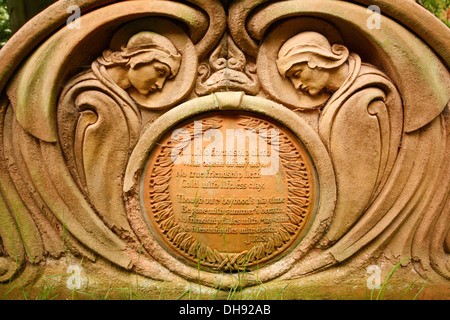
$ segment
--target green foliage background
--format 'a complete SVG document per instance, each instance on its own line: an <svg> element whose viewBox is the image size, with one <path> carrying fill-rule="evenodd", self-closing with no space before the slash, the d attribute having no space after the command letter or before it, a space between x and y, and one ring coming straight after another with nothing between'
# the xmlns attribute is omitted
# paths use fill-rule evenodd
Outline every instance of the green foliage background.
<svg viewBox="0 0 450 320"><path fill-rule="evenodd" d="M450 23L448 19L447 18L447 11L449 10L450 6L450 0L417 0L415 1L423 6L432 13L443 21L446 25L450 27Z"/></svg>
<svg viewBox="0 0 450 320"><path fill-rule="evenodd" d="M447 11L450 7L450 0L416 0L416 2L423 6L432 13L443 21L446 25L450 27L450 23L447 19ZM7 0L0 0L0 49L5 44L7 40L11 37L12 33L9 22L9 18ZM404 1L410 1L408 0L401 0Z"/></svg>

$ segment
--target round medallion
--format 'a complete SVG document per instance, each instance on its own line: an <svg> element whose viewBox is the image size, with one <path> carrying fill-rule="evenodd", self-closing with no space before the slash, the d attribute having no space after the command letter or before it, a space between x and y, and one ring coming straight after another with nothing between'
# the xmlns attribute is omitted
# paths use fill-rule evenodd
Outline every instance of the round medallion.
<svg viewBox="0 0 450 320"><path fill-rule="evenodd" d="M211 270L238 270L259 267L280 257L296 244L301 238L313 213L316 201L316 183L313 165L302 143L285 127L270 119L253 113L224 111L204 114L187 120L167 132L152 151L145 170L143 184L143 199L149 224L154 235L164 247L187 262Z"/></svg>

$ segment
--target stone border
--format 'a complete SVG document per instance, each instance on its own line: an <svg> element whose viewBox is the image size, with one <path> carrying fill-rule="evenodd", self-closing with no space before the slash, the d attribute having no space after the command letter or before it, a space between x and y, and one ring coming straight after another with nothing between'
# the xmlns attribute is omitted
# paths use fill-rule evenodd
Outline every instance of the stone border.
<svg viewBox="0 0 450 320"><path fill-rule="evenodd" d="M141 175L148 161L148 156L158 142L170 129L186 119L209 112L236 110L256 113L272 118L289 129L293 134L297 136L309 153L317 175L316 180L319 191L316 198L316 211L313 215L301 241L279 260L257 270L256 274L248 275L249 282L244 282L243 285L255 284L255 280L265 282L273 279L285 273L299 260L318 242L331 221L336 199L336 189L334 172L331 160L318 134L300 117L290 110L277 103L263 98L248 96L241 92L223 92L191 100L167 112L146 128L130 158L124 179L124 192L130 223L143 244L143 248L157 261L169 270L188 280L194 280L205 285L224 288L230 287L236 282L236 278L231 274L219 274L194 268L177 259L165 249L161 245L148 228L143 217L146 213L143 201L140 197L143 180Z"/></svg>

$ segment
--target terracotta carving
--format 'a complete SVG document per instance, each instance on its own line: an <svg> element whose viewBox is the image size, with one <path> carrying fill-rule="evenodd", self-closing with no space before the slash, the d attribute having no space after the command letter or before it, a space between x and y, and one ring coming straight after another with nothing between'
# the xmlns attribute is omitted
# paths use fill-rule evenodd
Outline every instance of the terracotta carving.
<svg viewBox="0 0 450 320"><path fill-rule="evenodd" d="M171 41L165 37L156 33L148 31L149 32L142 32L132 37L125 48L120 52L105 51L102 57L97 59L96 68L104 66L107 72L115 83L123 89L128 91L131 95L139 93L146 96L157 90L161 90L166 80L175 77L178 72L180 66L181 56Z"/></svg>
<svg viewBox="0 0 450 320"><path fill-rule="evenodd" d="M170 136L163 139L146 169L143 192L145 206L150 224L166 246L192 263L217 271L240 271L263 265L275 257L283 254L297 241L306 227L314 211L316 186L312 166L306 153L289 132L269 121L244 114L222 113L213 116L203 117L186 124L182 128L191 136L188 141L177 144ZM211 129L225 131L234 129L251 131L255 142L270 145L270 150L265 148L253 149L247 144L245 148L261 154L265 150L279 153L281 160L277 173L269 176L262 175L259 169L264 163L260 156L252 163L252 156L246 155L241 165L233 158L233 164L227 163L225 155L219 153L219 162L212 165L207 163L195 164L196 156L193 152L189 153L193 160L185 164L174 164L171 158L174 149L183 149L190 148L198 142L192 141L201 132L197 126L201 126L202 134ZM267 131L275 129L279 132L277 137L258 135L257 130ZM272 194L274 189L278 190L277 195Z"/></svg>
<svg viewBox="0 0 450 320"><path fill-rule="evenodd" d="M244 54L235 44L229 35L225 35L222 39L220 43L211 55L209 61L200 65L199 70L199 77L197 83L196 94L203 95L217 91L232 90L243 91L249 94L257 94L260 89L259 81L256 75L256 69L255 65L247 60Z"/></svg>
<svg viewBox="0 0 450 320"><path fill-rule="evenodd" d="M296 89L313 96L315 96L324 91L331 93L337 91L343 84L350 74L348 61L349 59L349 51L345 46L337 44L331 46L327 39L321 34L314 32L303 32L289 39L280 49L276 63L280 74L291 81Z"/></svg>
<svg viewBox="0 0 450 320"><path fill-rule="evenodd" d="M289 79L300 95L308 95L313 99L317 99L316 104L321 110L319 121L319 134L330 152L336 169L339 194L336 212L336 220L327 235L330 241L334 241L345 233L348 229L360 216L366 206L386 180L392 168L394 154L400 143L401 135L401 117L402 103L396 87L386 75L371 65L362 63L359 55L350 52L344 45L338 44L331 45L325 36L316 32L302 32L288 39L281 47L276 61L278 70L283 77ZM358 132L364 132L366 139L370 137L371 142L369 146L361 140ZM386 134L379 139L378 125L386 127ZM353 181L358 178L363 180L355 190ZM345 113L345 124L341 119ZM356 148L348 149L349 144ZM378 118L374 124L373 118ZM352 162L352 167L347 166Z"/></svg>
<svg viewBox="0 0 450 320"><path fill-rule="evenodd" d="M158 90L162 90L166 80L176 76L180 67L181 60L181 56L171 41L165 37L154 32L146 31L137 34L130 38L127 45L120 51L105 50L102 55L93 63L88 75L84 74L79 77L88 78L96 78L103 84L108 86L112 92L127 100L123 91L125 91L132 97L147 96ZM81 79L77 79L72 82L81 82Z"/></svg>
<svg viewBox="0 0 450 320"><path fill-rule="evenodd" d="M211 297L226 298L229 290L236 290L236 278L242 291L249 293L258 285L293 299L304 298L298 292L313 291L311 297L361 298L366 294L367 266L378 265L384 274L402 262L392 295L405 292L405 284L418 283L428 285L420 297L447 298L450 276L449 199L450 182L449 107L450 93L449 30L410 0L401 5L387 0L366 1L298 0L289 1L217 0L157 1L59 0L16 33L0 52L0 293L44 283L55 274L64 275L69 265L79 264L92 286L109 293L106 282L126 288L131 275L143 285L142 291L162 293L161 284L181 293L194 283ZM251 133L278 128L280 140L262 139L260 146L276 151L279 161L277 173L262 177L257 164L175 163L171 157L174 151L193 143L197 152L209 152L226 144L229 131L247 133L238 151L249 156L255 146ZM367 28L368 3L383 7L381 30ZM67 5L80 5L82 29L66 27ZM187 131L181 147L171 134L179 129ZM204 144L196 149L197 138L203 138ZM202 131L195 131L198 120L203 124ZM58 285L65 291L65 278Z"/></svg>

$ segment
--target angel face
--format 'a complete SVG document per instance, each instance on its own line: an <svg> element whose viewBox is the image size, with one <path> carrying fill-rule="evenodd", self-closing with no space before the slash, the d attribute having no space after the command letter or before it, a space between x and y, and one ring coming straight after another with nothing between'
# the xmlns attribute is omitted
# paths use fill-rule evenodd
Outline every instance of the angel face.
<svg viewBox="0 0 450 320"><path fill-rule="evenodd" d="M147 95L157 90L161 90L163 87L167 77L171 75L171 69L165 64L156 60L154 61L137 65L133 68L130 68L128 72L128 77L130 82L133 87L143 95Z"/></svg>
<svg viewBox="0 0 450 320"><path fill-rule="evenodd" d="M296 89L307 92L312 96L319 94L323 89L327 88L330 78L330 70L317 67L315 68L310 68L306 62L304 63L299 63L294 65L286 72L286 76L293 84Z"/></svg>

